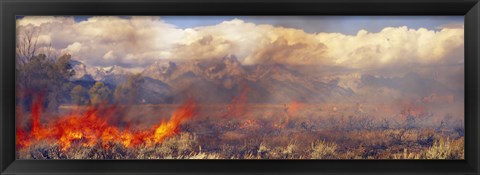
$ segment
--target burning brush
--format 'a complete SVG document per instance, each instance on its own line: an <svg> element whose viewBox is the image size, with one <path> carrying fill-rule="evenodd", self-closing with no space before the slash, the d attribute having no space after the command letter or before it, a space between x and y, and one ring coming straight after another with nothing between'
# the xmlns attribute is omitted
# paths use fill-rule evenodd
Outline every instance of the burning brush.
<svg viewBox="0 0 480 175"><path fill-rule="evenodd" d="M40 97L35 99L31 107L31 126L30 131L19 128L16 129L17 134L16 143L17 149L27 147L42 140L48 140L59 145L64 151L71 147L73 143L79 143L83 146L90 147L100 143L104 146L111 142L120 143L126 147L132 147L143 144L150 146L161 142L165 139L173 136L179 133L180 125L191 118L196 115L197 109L195 102L191 99L186 101L174 111L168 121L163 120L158 124L148 129L142 130L132 130L128 127L123 129L113 125L108 122L108 118L116 114L115 107L108 107L103 110L99 107L94 107L90 106L84 113L80 112L62 116L59 119L43 125L40 121L42 113L42 106L43 98Z"/></svg>

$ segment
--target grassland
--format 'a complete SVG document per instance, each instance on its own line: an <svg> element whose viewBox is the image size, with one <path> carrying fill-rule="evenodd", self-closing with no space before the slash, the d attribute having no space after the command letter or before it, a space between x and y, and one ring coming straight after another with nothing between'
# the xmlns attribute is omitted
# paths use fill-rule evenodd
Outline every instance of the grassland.
<svg viewBox="0 0 480 175"><path fill-rule="evenodd" d="M207 105L201 106L198 115L187 122L182 123L178 134L152 146L140 145L133 147L127 147L117 142L102 143L92 146L82 146L82 139L76 140L68 150L62 150L59 145L53 144L48 139L40 141L28 147L18 149L16 158L23 159L464 159L464 141L463 114L459 113L454 114L439 110L434 111L429 108L421 112L409 111L389 105L382 106L377 104L367 105L350 104L344 105L333 104L311 105L303 105L296 110L292 110L288 105L247 105L247 111L241 114L234 114L224 115L229 107L222 105ZM176 107L172 105L144 105L134 107L122 116L115 120L120 124L125 123L140 128L145 127L167 115L154 115L158 114L167 114Z"/></svg>

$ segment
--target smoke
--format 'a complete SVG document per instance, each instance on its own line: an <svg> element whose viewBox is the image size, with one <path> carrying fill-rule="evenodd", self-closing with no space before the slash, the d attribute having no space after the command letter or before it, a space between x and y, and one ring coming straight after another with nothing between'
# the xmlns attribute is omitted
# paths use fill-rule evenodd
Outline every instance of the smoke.
<svg viewBox="0 0 480 175"><path fill-rule="evenodd" d="M73 17L32 17L28 16L17 20L17 30L21 35L21 31L36 28L40 30L39 41L39 47L44 47L51 43L53 48L56 52L68 52L76 59L93 66L104 66L119 65L125 67L145 67L160 59L185 60L218 58L228 54L235 54L243 64L267 64L276 63L298 65L336 66L345 68L364 69L393 68L397 69L406 68L416 65L429 65L436 64L440 65L459 64L463 63L464 55L463 50L464 36L463 25L446 25L438 30L430 30L423 28L413 29L406 26L400 27L387 27L378 32L374 33L362 29L355 35L349 35L338 33L307 33L301 29L278 27L266 24L259 25L236 19L209 26L181 29L165 22L159 17L134 17L130 18L110 17L92 17L85 21L75 22Z"/></svg>

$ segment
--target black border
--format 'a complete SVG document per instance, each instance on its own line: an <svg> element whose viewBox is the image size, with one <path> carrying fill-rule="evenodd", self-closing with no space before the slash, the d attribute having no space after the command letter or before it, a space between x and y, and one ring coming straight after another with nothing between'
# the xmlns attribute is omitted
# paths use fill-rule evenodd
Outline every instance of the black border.
<svg viewBox="0 0 480 175"><path fill-rule="evenodd" d="M480 3L476 0L298 0L208 0L204 1L190 0L70 0L0 0L0 23L1 29L0 36L2 40L0 50L0 153L0 174L138 174L273 174L285 173L292 174L448 174L479 174L480 166L479 160L480 156L478 108L480 99L478 84L480 80L479 64L480 52ZM15 160L14 103L15 88L14 87L15 15L465 15L465 86L466 140L465 147L466 151L465 160L332 160L327 161L313 160L116 160L112 161L100 160L53 160L45 161L23 160Z"/></svg>

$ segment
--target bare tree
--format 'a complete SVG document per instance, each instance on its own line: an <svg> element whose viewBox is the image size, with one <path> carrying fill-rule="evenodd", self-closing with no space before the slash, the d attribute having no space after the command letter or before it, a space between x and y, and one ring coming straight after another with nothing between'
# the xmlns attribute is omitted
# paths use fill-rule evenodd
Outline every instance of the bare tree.
<svg viewBox="0 0 480 175"><path fill-rule="evenodd" d="M58 56L57 53L56 53L54 48L52 47L52 43L48 43L50 44L46 47L45 51L44 51L47 58L54 58L52 59L56 60Z"/></svg>
<svg viewBox="0 0 480 175"><path fill-rule="evenodd" d="M19 35L17 35L16 52L17 60L17 64L22 65L26 64L26 62L30 61L32 58L36 53L38 48L37 46L39 35L42 29L38 28L30 27L25 27L25 28L21 30Z"/></svg>

